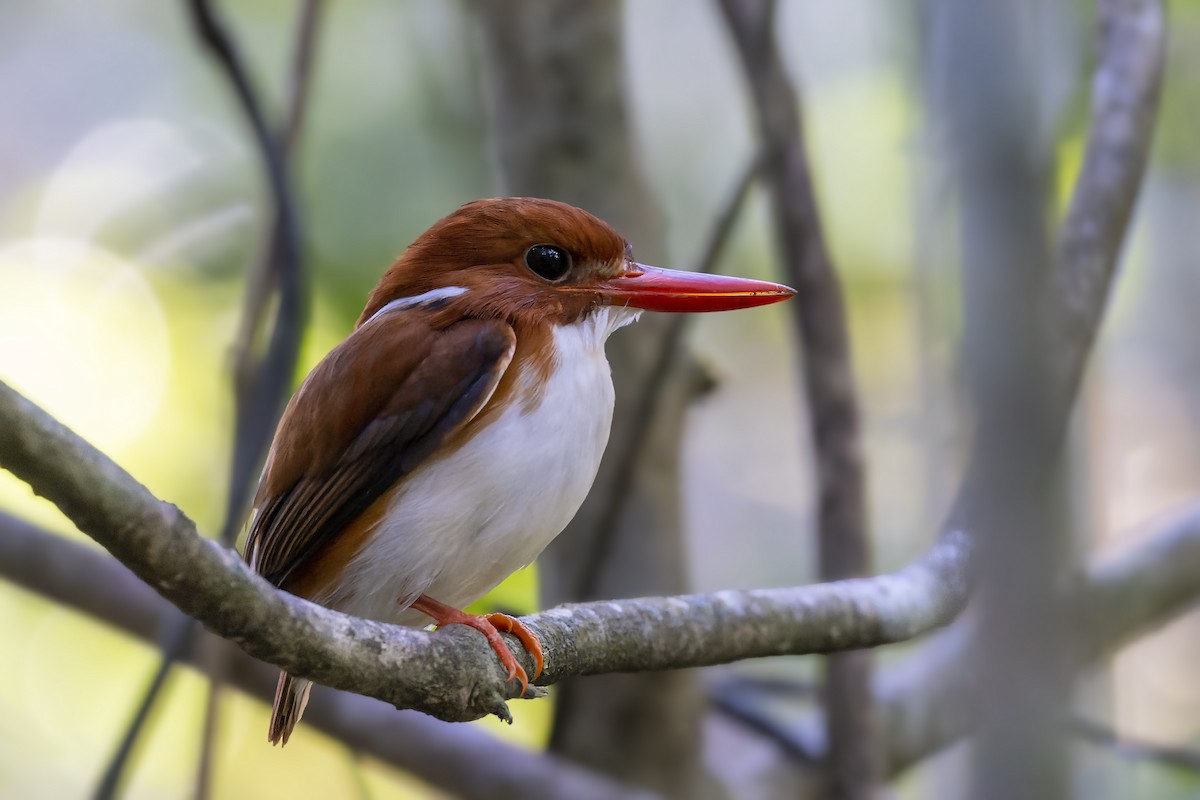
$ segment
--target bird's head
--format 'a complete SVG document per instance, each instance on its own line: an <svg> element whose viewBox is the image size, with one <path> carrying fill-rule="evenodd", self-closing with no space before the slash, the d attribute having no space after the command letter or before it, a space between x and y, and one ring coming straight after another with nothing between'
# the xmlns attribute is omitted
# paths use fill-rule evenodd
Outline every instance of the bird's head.
<svg viewBox="0 0 1200 800"><path fill-rule="evenodd" d="M781 301L795 294L789 287L767 282L650 267L634 261L629 243L606 223L584 210L556 201L531 198L503 198L472 201L437 222L409 246L376 286L360 319L360 325L389 305L418 297L445 303L472 316L507 319L514 323L573 323L606 306L659 311L713 311L752 307Z"/></svg>

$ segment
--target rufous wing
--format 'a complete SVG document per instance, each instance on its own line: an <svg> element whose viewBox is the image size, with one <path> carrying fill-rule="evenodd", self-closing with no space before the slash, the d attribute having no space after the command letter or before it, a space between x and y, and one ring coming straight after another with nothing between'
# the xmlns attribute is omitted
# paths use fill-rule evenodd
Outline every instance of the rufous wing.
<svg viewBox="0 0 1200 800"><path fill-rule="evenodd" d="M437 314L417 308L390 311L360 327L313 369L285 410L263 472L244 553L252 568L276 585L357 519L384 493L427 458L481 410L493 394L515 351L515 331L503 321L468 318L440 326Z"/></svg>

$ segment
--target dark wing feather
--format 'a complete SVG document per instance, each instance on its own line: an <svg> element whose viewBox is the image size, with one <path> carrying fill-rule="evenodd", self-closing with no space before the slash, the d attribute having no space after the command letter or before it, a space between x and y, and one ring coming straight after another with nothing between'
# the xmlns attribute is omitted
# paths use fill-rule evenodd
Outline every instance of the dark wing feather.
<svg viewBox="0 0 1200 800"><path fill-rule="evenodd" d="M516 334L502 321L469 319L435 330L427 310L398 310L362 326L315 368L288 405L280 424L259 489L245 551L250 566L276 585L365 511L379 497L438 448L446 438L471 420L489 399L513 356Z"/></svg>

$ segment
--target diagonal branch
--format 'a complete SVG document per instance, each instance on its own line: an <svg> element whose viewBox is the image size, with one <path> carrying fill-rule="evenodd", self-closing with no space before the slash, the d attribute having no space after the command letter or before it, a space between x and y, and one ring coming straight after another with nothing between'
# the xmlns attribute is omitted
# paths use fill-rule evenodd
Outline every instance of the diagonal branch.
<svg viewBox="0 0 1200 800"><path fill-rule="evenodd" d="M1149 157L1161 91L1166 45L1166 20L1161 0L1101 0L1099 4L1099 56L1092 82L1090 126L1083 164L1059 242L1052 279L1050 319L1061 370L1068 386L1079 383L1103 313Z"/></svg>
<svg viewBox="0 0 1200 800"><path fill-rule="evenodd" d="M304 722L365 754L394 765L456 797L491 800L515 797L555 800L566 797L593 800L630 800L647 797L564 761L507 744L471 726L449 725L414 712L400 713L383 703L346 693L321 690L314 692ZM99 550L47 532L0 511L0 577L154 644L164 629L175 628L186 617L123 566ZM230 666L221 674L235 687L268 703L275 690L278 670L234 651ZM197 669L214 669L210 660L203 657L204 645L221 642L204 632L209 641L180 655Z"/></svg>
<svg viewBox="0 0 1200 800"><path fill-rule="evenodd" d="M800 334L803 370L818 483L817 532L819 575L827 581L869 574L870 559L858 407L843 293L826 243L805 145L801 104L775 41L774 0L721 0L721 7L739 53L752 94L767 161L765 175L772 192L776 231L786 275L798 291L792 307ZM869 690L872 668L870 653L842 653L827 661L825 695L830 744L829 776L834 797L862 798L873 796L878 770L874 760L874 724Z"/></svg>
<svg viewBox="0 0 1200 800"><path fill-rule="evenodd" d="M279 591L251 572L234 552L198 535L192 523L174 507L157 499L117 465L10 388L0 382L0 465L24 480L169 601L251 655L325 685L360 693L448 720L474 719L487 714L510 717L505 702L517 692L516 682L504 684L502 667L482 638L458 625L429 633L346 616ZM538 683L550 684L574 675L694 667L772 655L824 653L902 641L950 622L961 608L966 588L961 574L968 550L965 535L950 534L923 560L890 575L803 587L628 600L560 606L524 619L543 641L547 666ZM528 654L517 644L513 653L533 672Z"/></svg>
<svg viewBox="0 0 1200 800"><path fill-rule="evenodd" d="M297 360L304 319L305 294L299 229L286 159L297 136L304 111L319 10L317 0L308 0L302 8L293 64L295 72L285 127L280 136L273 135L236 44L217 16L209 0L187 0L196 34L229 80L249 124L264 168L274 213L271 236L264 257L252 273L234 354L236 417L235 445L229 485L229 499L220 539L231 546L244 519L250 488L289 390ZM278 294L278 305L266 350L262 354L255 353L272 290Z"/></svg>
<svg viewBox="0 0 1200 800"><path fill-rule="evenodd" d="M303 0L298 10L283 123L274 136L267 135L263 105L250 86L231 35L221 29L207 0L191 0L198 36L209 46L230 82L238 92L246 115L252 127L271 190L274 220L266 245L248 278L241 323L233 349L233 384L236 414L226 507L219 541L232 548L241 529L256 472L263 461L273 431L288 396L297 364L304 325L307 285L303 272L300 236L290 178L290 161L300 137L307 107L323 0ZM217 727L221 681L219 668L209 688L195 791L198 800L210 798L214 735ZM268 301L273 296L278 302L265 351L257 342L267 323ZM214 663L224 663L224 651L217 650ZM164 650L164 667L170 662L171 650Z"/></svg>
<svg viewBox="0 0 1200 800"><path fill-rule="evenodd" d="M190 8L197 33L230 80L255 135L265 169L274 211L273 225L258 260L248 275L243 312L233 349L233 382L236 416L227 501L219 541L232 547L241 527L255 471L263 458L269 435L287 397L298 356L303 324L305 290L293 200L286 163L298 139L306 107L322 0L304 0L298 19L285 124L278 136L270 136L260 100L249 79L233 37L220 24L208 0L192 0ZM139 735L174 661L191 645L196 633L194 623L186 618L165 635L162 658L95 791L96 798L113 798ZM215 683L210 692L196 793L199 798L208 797L208 778L218 687ZM258 342L267 323L268 301L277 294L279 301L266 351L259 353Z"/></svg>
<svg viewBox="0 0 1200 800"><path fill-rule="evenodd" d="M1109 727L1085 718L1075 718L1071 724L1071 731L1081 739L1106 748L1116 755L1127 759L1154 762L1166 767L1186 769L1195 772L1200 770L1200 752L1193 748L1167 745L1123 737L1116 731Z"/></svg>

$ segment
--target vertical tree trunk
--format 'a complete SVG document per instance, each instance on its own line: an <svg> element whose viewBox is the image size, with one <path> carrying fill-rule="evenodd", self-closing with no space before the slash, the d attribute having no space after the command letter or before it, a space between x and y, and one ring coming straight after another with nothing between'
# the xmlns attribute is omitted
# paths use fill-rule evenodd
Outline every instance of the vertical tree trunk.
<svg viewBox="0 0 1200 800"><path fill-rule="evenodd" d="M961 509L978 538L976 608L978 625L972 665L986 691L974 700L979 725L973 751L969 795L974 798L1059 798L1071 795L1071 752L1065 736L1073 682L1067 664L1069 628L1059 582L1069 561L1061 498L1065 407L1059 411L1052 396L1053 341L1044 315L1047 278L1051 267L1047 206L1048 176L1054 174L1043 93L1049 80L1035 47L1034 19L1015 5L940 0L933 5L931 48L936 73L944 76L942 107L952 138L952 153L959 183L965 321L964 360L976 415L974 452Z"/></svg>
<svg viewBox="0 0 1200 800"><path fill-rule="evenodd" d="M622 81L621 4L607 0L482 0L476 3L482 41L484 79L499 188L504 194L542 196L573 203L609 221L629 239L641 259L652 261L660 257L664 240L637 165ZM666 320L651 314L631 330L617 333L607 346L617 395L611 441L593 491L572 524L538 561L543 603L681 592L686 589L679 498L679 448L683 411L692 392L688 364L675 367L653 409L648 436L639 437L633 417L664 337ZM701 720L706 706L696 675L687 671L671 673L597 676L559 686L552 749L580 763L672 797L704 797L709 788L700 759ZM620 465L634 464L628 491L620 489Z"/></svg>

